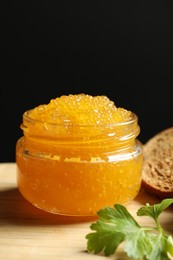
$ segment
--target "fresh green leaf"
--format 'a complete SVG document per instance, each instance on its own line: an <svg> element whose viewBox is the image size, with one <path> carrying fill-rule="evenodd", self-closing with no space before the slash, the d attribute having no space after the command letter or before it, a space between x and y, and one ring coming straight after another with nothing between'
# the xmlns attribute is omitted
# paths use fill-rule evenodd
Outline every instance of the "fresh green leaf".
<svg viewBox="0 0 173 260"><path fill-rule="evenodd" d="M166 241L166 236L163 235L165 234L160 233L152 237L154 238L152 242L153 246L152 245L152 249L149 254L146 254L147 258L146 256L147 259L156 260L165 260L169 259L167 253L166 249L165 251ZM150 236L151 238L151 233Z"/></svg>
<svg viewBox="0 0 173 260"><path fill-rule="evenodd" d="M158 218L159 215L168 207L172 204L173 204L173 198L164 199L160 202L162 203L152 205L152 207L148 202L145 207L141 207L137 212L137 215L140 216L149 216L153 218L154 219Z"/></svg>
<svg viewBox="0 0 173 260"><path fill-rule="evenodd" d="M140 259L146 255L150 254L150 253L152 250L153 243L154 237L152 240L151 237L141 228L139 228L138 231L133 234L127 233L125 237L124 250L127 254L130 257L134 259ZM154 260L153 258L152 260Z"/></svg>
<svg viewBox="0 0 173 260"><path fill-rule="evenodd" d="M100 219L100 221L108 223L112 223L117 232L124 232L124 233L128 230L129 232L129 230L132 225L133 231L135 228L139 228L140 226L135 220L125 207L123 205L115 204L113 208L108 207L104 209L101 209L98 213L98 215Z"/></svg>
<svg viewBox="0 0 173 260"><path fill-rule="evenodd" d="M173 258L173 237L169 235L167 238L166 249L166 250Z"/></svg>
<svg viewBox="0 0 173 260"><path fill-rule="evenodd" d="M91 229L96 231L96 232L88 234L86 237L88 240L88 251L93 252L96 254L102 252L107 256L113 254L119 245L124 239L124 235L115 231L114 230L110 224L104 223L100 221L97 221L97 223L91 225Z"/></svg>
<svg viewBox="0 0 173 260"><path fill-rule="evenodd" d="M173 203L173 199L164 199L158 204L152 205L152 206L147 203L145 207L141 207L137 212L137 216L148 216L154 219L157 225L156 227L143 227L140 225L138 223L124 206L119 204L115 204L113 208L107 207L98 211L99 219L89 227L93 232L86 235L87 243L87 248L88 252L97 254L102 253L108 256L114 254L121 243L123 243L123 249L130 258L135 259L158 260L169 260L168 254L173 256L173 237L167 235L165 231L161 226L158 220L158 216L169 206Z"/></svg>

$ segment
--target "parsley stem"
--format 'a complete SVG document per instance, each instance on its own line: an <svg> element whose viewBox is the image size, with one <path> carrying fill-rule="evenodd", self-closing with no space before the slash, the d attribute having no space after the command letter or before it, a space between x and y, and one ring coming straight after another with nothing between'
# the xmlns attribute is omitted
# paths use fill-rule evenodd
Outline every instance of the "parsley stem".
<svg viewBox="0 0 173 260"><path fill-rule="evenodd" d="M155 220L157 227L158 231L162 233L164 233L163 229L158 219L158 215L155 219Z"/></svg>

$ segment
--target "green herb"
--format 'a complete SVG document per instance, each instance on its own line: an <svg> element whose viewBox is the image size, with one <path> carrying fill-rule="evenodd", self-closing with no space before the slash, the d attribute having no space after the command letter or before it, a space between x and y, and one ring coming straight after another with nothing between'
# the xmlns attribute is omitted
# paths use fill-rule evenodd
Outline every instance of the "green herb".
<svg viewBox="0 0 173 260"><path fill-rule="evenodd" d="M144 227L139 224L128 211L123 205L117 204L114 205L114 208L108 207L101 209L98 213L99 219L95 223L91 224L90 229L96 231L86 235L87 243L87 251L91 253L97 254L102 253L107 256L114 254L120 244L123 243L123 249L126 254L133 259L161 260L171 259L168 257L173 255L173 237L170 235L168 235L161 225L159 221L159 217L162 212L173 203L173 198L168 199L164 199L158 204L151 205L147 202L146 206L140 208L137 212L137 216L148 216L152 218L155 223L154 227Z"/></svg>

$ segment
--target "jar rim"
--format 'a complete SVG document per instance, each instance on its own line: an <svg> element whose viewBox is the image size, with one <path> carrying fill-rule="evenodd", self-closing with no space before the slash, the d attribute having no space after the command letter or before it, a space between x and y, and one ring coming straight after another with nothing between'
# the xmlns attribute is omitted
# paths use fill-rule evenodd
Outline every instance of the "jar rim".
<svg viewBox="0 0 173 260"><path fill-rule="evenodd" d="M72 121L68 120L64 120L64 121L63 125L62 123L49 122L36 119L33 118L29 116L30 112L34 109L32 109L25 111L23 114L23 120L31 123L32 124L36 123L41 124L45 124L51 126L58 126L75 127L81 127L85 128L90 127L110 127L123 126L127 125L132 124L138 121L138 116L133 112L131 112L131 119L127 121L118 122L114 123L104 124L100 123L102 124L77 124L69 123Z"/></svg>

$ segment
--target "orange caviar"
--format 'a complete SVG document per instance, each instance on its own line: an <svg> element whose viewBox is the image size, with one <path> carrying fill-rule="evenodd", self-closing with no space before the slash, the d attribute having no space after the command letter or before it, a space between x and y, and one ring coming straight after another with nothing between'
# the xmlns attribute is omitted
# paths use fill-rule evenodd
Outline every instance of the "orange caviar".
<svg viewBox="0 0 173 260"><path fill-rule="evenodd" d="M26 111L23 115L23 124L21 125L24 135L18 141L16 145L17 178L19 189L23 196L34 205L46 211L59 214L84 216L95 215L100 208L107 206L112 206L116 203L126 203L134 199L139 191L141 183L142 158L143 156L141 143L136 138L139 134L140 130L137 116L133 113L123 108L117 108L114 103L107 96L92 96L84 94L62 96L51 100L49 104L40 105L33 109Z"/></svg>

